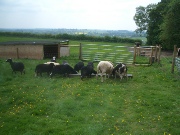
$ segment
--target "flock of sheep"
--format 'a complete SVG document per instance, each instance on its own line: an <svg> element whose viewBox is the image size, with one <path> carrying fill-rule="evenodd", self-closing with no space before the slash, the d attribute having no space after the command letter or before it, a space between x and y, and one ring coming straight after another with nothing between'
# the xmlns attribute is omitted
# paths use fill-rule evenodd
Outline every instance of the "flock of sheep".
<svg viewBox="0 0 180 135"><path fill-rule="evenodd" d="M119 76L121 80L125 76L127 80L127 67L125 64L121 63L118 64L114 67L112 63L109 61L100 61L97 66L97 71L94 70L94 67L93 62L90 62L86 65L85 66L83 62L78 62L73 68L65 61L61 64L54 62L49 62L41 64L38 64L35 69L35 76L39 76L38 75L42 76L42 73L46 72L50 77L52 77L56 74L61 74L65 76L69 76L69 74L78 74L79 70L80 72L81 79L83 79L85 77L91 77L92 74L95 74L97 79L99 74L101 77L101 82L105 81L104 80L104 77L108 76L108 79L111 75L114 76L116 79L116 76ZM25 73L25 67L23 63L21 62L13 62L11 58L9 59L7 59L6 62L9 62L14 73L17 71L21 72L21 74Z"/></svg>

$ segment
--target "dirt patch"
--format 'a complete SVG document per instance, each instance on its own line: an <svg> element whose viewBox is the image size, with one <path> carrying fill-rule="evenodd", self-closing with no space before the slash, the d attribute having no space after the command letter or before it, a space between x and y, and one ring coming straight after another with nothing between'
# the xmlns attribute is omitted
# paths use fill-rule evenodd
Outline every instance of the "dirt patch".
<svg viewBox="0 0 180 135"><path fill-rule="evenodd" d="M174 56L173 55L173 51L161 51L161 56L166 57Z"/></svg>

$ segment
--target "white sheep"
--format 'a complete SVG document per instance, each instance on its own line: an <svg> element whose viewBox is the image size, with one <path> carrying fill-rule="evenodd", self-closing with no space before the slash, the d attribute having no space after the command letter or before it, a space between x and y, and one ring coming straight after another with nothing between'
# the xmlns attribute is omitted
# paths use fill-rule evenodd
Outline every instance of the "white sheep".
<svg viewBox="0 0 180 135"><path fill-rule="evenodd" d="M103 75L105 75L105 81L106 79L106 75L108 75L108 79L111 74L113 70L113 64L111 62L107 61L100 61L98 65L97 66L97 72L96 77L98 80L98 73L100 73L101 78L101 82L103 82Z"/></svg>

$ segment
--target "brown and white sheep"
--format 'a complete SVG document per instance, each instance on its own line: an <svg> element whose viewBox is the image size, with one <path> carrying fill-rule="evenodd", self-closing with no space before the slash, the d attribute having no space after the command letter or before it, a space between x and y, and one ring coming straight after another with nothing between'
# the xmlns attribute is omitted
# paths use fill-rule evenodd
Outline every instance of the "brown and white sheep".
<svg viewBox="0 0 180 135"><path fill-rule="evenodd" d="M115 79L117 75L121 78L119 79L123 79L123 77L126 77L127 80L127 66L125 64L121 63L120 63L118 64L114 67L112 74L115 76Z"/></svg>

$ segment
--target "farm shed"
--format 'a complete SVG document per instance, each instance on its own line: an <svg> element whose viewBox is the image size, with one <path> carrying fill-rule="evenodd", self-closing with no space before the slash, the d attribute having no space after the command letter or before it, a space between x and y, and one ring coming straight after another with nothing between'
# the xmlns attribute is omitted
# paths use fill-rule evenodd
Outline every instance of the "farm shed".
<svg viewBox="0 0 180 135"><path fill-rule="evenodd" d="M1 42L0 45L0 58L20 58L37 59L52 58L54 55L56 58L60 58L62 56L68 56L69 54L69 49L66 49L70 47L67 46L67 48L65 45L67 43L68 45L69 41L68 42L46 42L48 41L44 42L40 41L36 42L29 41L27 42L21 41L23 42L19 42L15 41L17 42ZM63 49L63 54L59 54L62 52ZM63 45L61 48L62 43Z"/></svg>

